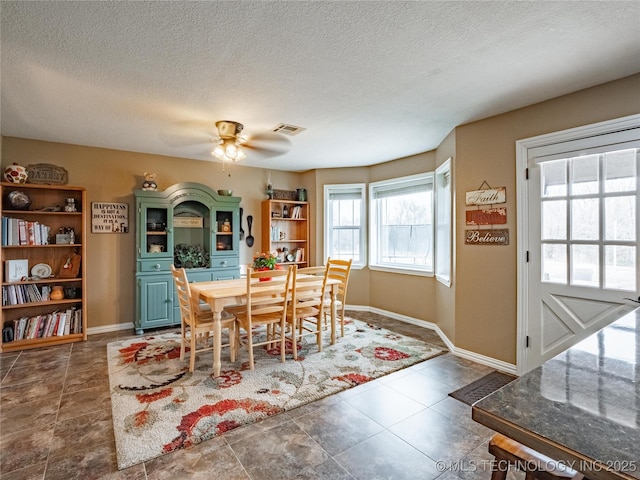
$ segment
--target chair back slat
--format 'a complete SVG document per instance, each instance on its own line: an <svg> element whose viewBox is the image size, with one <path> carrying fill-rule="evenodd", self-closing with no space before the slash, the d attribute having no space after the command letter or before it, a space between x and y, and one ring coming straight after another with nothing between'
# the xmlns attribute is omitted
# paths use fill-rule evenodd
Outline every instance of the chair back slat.
<svg viewBox="0 0 640 480"><path fill-rule="evenodd" d="M190 324L195 324L196 318L192 304L192 297L186 271L183 267L178 269L173 265L171 265L171 269L178 298L180 311L182 318Z"/></svg>
<svg viewBox="0 0 640 480"><path fill-rule="evenodd" d="M340 281L338 288L338 295L343 302L346 296L349 277L352 263L352 259L347 260L333 259L329 258L327 261L327 272L328 278Z"/></svg>
<svg viewBox="0 0 640 480"><path fill-rule="evenodd" d="M249 320L253 315L280 314L285 315L288 301L288 289L290 284L292 269L282 270L256 271L250 268L247 270L247 303L246 307ZM270 279L265 282L264 279Z"/></svg>
<svg viewBox="0 0 640 480"><path fill-rule="evenodd" d="M294 314L297 309L312 308L317 308L321 315L323 307L326 285L327 276L309 276L298 271L292 281L292 299L291 303Z"/></svg>

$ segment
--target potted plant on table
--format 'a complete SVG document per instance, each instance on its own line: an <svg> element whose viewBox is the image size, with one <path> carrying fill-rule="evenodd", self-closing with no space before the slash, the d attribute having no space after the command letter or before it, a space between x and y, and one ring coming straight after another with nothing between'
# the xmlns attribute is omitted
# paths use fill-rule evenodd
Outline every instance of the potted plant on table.
<svg viewBox="0 0 640 480"><path fill-rule="evenodd" d="M253 258L252 268L257 271L274 270L277 268L277 258L274 254L270 252L264 253L257 253ZM260 278L261 281L270 280L267 278Z"/></svg>

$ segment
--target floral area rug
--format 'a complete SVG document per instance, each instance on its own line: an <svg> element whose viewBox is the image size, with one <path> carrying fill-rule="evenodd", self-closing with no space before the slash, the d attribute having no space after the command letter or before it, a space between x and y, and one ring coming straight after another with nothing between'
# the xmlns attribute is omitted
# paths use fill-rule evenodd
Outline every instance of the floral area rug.
<svg viewBox="0 0 640 480"><path fill-rule="evenodd" d="M346 319L345 335L330 346L329 332L324 335L323 352L318 352L314 337L300 345L297 362L288 354L286 363L281 363L279 351L258 347L254 349L255 371L248 370L248 352L242 348L235 363L228 362L228 349L223 349L221 376L213 377L211 351L197 354L195 372L188 372L188 353L183 361L179 360L180 342L179 331L109 343L107 348L112 408L118 467L122 469L212 438L230 430L300 406L444 353L441 348L356 320Z"/></svg>

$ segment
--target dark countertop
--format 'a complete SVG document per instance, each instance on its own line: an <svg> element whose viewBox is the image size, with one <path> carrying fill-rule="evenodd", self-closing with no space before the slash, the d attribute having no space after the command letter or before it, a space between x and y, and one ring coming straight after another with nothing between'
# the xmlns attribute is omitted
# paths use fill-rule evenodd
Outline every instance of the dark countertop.
<svg viewBox="0 0 640 480"><path fill-rule="evenodd" d="M474 404L472 411L473 419L548 456L564 462L593 479L640 479L640 308L630 313L494 393Z"/></svg>

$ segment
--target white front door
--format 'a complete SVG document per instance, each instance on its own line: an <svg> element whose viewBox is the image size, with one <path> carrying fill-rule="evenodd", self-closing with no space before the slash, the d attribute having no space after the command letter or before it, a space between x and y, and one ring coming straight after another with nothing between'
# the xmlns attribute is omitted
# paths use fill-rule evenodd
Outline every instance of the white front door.
<svg viewBox="0 0 640 480"><path fill-rule="evenodd" d="M525 316L519 338L523 343L518 368L519 374L528 371L561 352L638 306L624 297L637 300L640 286L640 252L638 246L640 235L640 202L638 174L640 170L640 128L532 147L527 150L526 167L528 171L526 226L524 230L525 256L523 260L524 277L527 287L519 300L524 303L519 311Z"/></svg>

